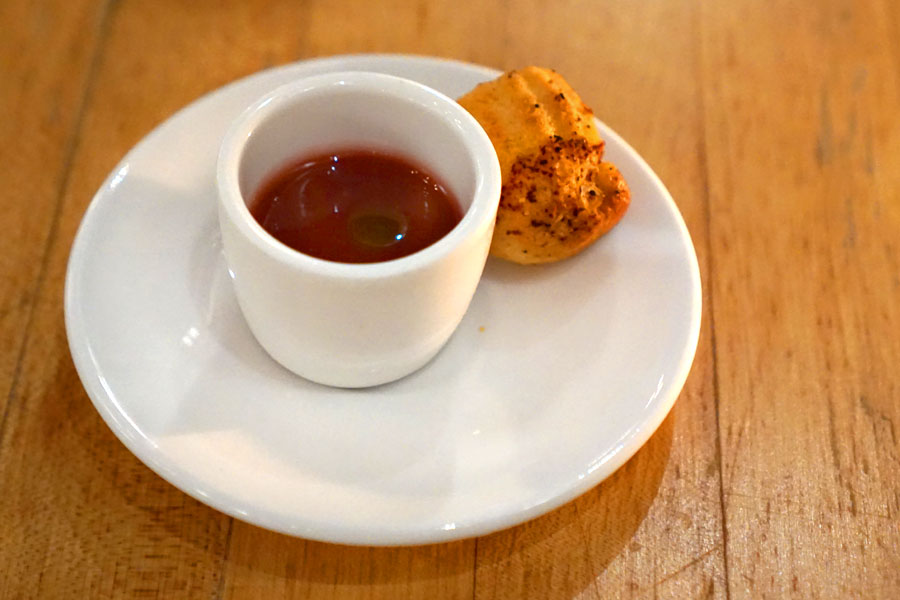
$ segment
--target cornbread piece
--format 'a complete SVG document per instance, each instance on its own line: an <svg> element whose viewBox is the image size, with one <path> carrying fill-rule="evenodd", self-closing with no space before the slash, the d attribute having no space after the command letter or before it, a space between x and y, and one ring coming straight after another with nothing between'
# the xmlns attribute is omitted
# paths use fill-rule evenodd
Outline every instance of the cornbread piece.
<svg viewBox="0 0 900 600"><path fill-rule="evenodd" d="M536 67L506 73L495 80L481 84L457 101L481 123L492 142L499 157L503 186L491 251L492 255L522 264L552 262L574 255L608 231L619 221L629 205L630 195L627 185L615 166L601 160L604 144L597 131L591 111L562 77L553 71Z"/></svg>

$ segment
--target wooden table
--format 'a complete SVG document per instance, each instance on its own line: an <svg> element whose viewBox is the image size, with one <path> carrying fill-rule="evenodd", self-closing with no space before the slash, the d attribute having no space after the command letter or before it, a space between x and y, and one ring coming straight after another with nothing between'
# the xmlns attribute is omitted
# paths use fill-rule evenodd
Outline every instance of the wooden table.
<svg viewBox="0 0 900 600"><path fill-rule="evenodd" d="M0 5L0 175L4 228L0 252L0 598L727 598L900 598L900 56L900 4L886 0L774 0L583 2L347 1L1 0ZM78 224L96 188L127 150L174 111L206 92L260 69L313 56L372 51L441 55L507 69L536 63L562 72L600 117L632 143L666 182L687 221L700 259L704 291L703 327L695 364L675 409L641 452L600 486L543 518L479 539L423 547L387 549L344 547L286 537L239 522L196 502L152 473L119 443L89 403L69 356L63 323L62 293L67 257Z"/></svg>

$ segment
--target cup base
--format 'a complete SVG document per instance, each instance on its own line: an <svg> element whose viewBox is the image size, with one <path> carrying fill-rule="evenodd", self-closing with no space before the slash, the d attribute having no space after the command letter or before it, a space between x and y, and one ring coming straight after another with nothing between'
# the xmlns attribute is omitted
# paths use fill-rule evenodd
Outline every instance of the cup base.
<svg viewBox="0 0 900 600"><path fill-rule="evenodd" d="M263 349L274 360L283 367L294 374L308 381L325 386L343 389L359 389L370 388L395 382L413 374L426 366L436 357L446 344L444 341L438 348L413 362L399 367L380 369L375 372L370 371L364 372L348 369L325 372L320 367L312 369L296 368L269 351L263 345Z"/></svg>

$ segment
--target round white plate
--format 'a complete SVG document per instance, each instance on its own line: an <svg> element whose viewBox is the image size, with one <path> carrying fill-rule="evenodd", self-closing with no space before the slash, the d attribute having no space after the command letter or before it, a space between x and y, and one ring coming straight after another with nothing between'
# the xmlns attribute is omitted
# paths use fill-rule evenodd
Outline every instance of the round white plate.
<svg viewBox="0 0 900 600"><path fill-rule="evenodd" d="M131 150L93 198L73 245L67 273L65 304L68 339L78 373L98 411L122 442L149 467L186 493L234 517L284 533L332 542L378 545L418 544L479 535L517 524L555 508L599 483L632 456L664 419L685 382L698 340L701 300L699 268L689 235L671 196L641 157L610 129L600 124L609 159L618 165L631 186L633 201L620 225L577 257L545 267L521 267L491 259L467 315L445 349L422 370L393 384L360 391L333 389L306 382L277 365L254 341L238 309L221 251L216 218L214 169L220 136L241 110L272 87L303 76L335 70L371 70L409 77L456 98L498 72L452 61L401 56L364 55L309 61L264 71L209 94L176 114Z"/></svg>

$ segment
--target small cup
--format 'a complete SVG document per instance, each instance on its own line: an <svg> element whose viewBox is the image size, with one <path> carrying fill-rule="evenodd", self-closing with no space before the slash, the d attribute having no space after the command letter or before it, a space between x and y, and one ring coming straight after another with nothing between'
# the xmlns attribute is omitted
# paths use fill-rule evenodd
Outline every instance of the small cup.
<svg viewBox="0 0 900 600"><path fill-rule="evenodd" d="M422 367L443 347L465 314L485 265L499 201L501 178L497 156L489 139L476 120L451 99L419 83L388 75L364 72L342 72L311 77L279 87L258 100L239 117L224 137L218 159L219 218L224 250L240 307L256 339L275 360L300 376L319 383L341 387L366 387L396 380ZM437 176L460 202L465 215L455 228L435 243L411 255L384 262L360 264L338 263L303 254L274 239L252 216L247 205L265 178L295 159L348 149L369 149L408 158Z"/></svg>

